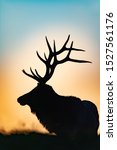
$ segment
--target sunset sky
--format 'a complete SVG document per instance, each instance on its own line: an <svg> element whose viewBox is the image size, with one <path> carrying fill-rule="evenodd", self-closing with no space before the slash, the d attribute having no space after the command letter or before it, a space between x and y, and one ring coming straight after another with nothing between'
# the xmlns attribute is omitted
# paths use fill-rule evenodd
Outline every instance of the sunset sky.
<svg viewBox="0 0 117 150"><path fill-rule="evenodd" d="M25 69L28 73L30 67L38 70L39 74L43 74L45 70L43 68L45 67L39 61L36 54L37 49L42 57L44 52L48 53L48 49L45 40L45 36L47 36L50 43L53 48L53 40L55 40L57 48L60 49L64 43L70 33L71 36L68 44L68 48L71 41L74 41L74 48L81 48L87 50L84 52L76 52L72 53L71 57L74 58L88 60L93 62L90 64L84 64L72 63L68 62L57 67L53 76L48 82L49 86L50 84L58 94L68 96L70 95L90 100L95 103L99 111L100 107L99 82L100 82L99 75L99 52L100 48L99 41L99 36L100 31L99 26L99 11L99 0L93 1L95 0L1 0L0 3L0 132L6 131L8 132L12 130L37 130L42 132L46 132L35 116L30 112L30 108L27 106L21 107L17 102L17 98L33 89L37 85L36 81L26 76L22 73L22 69Z"/></svg>

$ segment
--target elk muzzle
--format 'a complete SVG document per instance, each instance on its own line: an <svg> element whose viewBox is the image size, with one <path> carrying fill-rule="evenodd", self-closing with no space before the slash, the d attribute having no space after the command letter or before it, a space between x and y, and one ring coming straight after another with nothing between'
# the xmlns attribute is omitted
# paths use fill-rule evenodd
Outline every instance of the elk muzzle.
<svg viewBox="0 0 117 150"><path fill-rule="evenodd" d="M23 106L27 104L27 101L24 96L20 96L17 100L18 103Z"/></svg>

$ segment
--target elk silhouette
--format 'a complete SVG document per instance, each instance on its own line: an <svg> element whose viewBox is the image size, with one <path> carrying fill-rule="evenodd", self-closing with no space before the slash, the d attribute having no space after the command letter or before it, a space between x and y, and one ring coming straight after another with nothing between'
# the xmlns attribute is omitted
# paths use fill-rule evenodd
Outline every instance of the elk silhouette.
<svg viewBox="0 0 117 150"><path fill-rule="evenodd" d="M91 63L90 61L82 60L78 60L70 58L70 55L72 51L84 51L83 49L79 49L73 48L73 40L71 43L70 48L67 48L67 44L69 40L70 36L71 35L69 35L66 41L61 49L57 51L56 49L55 42L55 40L53 44L53 50L51 47L48 41L47 37L46 36L46 41L49 51L49 53L48 58L44 52L44 58L41 57L37 51L36 52L39 59L44 63L46 67L46 71L44 77L40 76L37 70L35 68L35 73L30 67L31 74L27 73L24 69L23 72L24 74L32 78L38 82L38 85L33 90L26 94L18 98L18 102L23 106L25 105L29 105L32 113L36 114L37 117L43 125L47 128L50 133L55 133L56 135L69 136L83 135L84 136L91 135L95 136L97 135L97 131L99 124L99 118L97 108L92 102L86 100L82 100L73 96L62 96L57 94L50 85L45 84L52 76L54 72L57 65L62 64L68 61L79 63ZM68 50L66 57L62 59L58 60L57 56Z"/></svg>

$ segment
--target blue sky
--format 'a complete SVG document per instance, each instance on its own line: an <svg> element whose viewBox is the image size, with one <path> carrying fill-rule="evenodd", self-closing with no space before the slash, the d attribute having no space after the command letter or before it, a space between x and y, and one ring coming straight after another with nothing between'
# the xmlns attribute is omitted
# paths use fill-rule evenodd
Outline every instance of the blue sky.
<svg viewBox="0 0 117 150"><path fill-rule="evenodd" d="M77 32L82 28L89 36L89 38L94 38L99 41L99 0L96 1L92 0L1 0L0 3L0 35L0 52L2 56L6 53L13 52L13 49L16 49L28 35L37 31L40 32L43 30L48 29L52 27L56 27L56 30L62 33L61 28L66 31L66 27L69 28L73 28L75 32Z"/></svg>

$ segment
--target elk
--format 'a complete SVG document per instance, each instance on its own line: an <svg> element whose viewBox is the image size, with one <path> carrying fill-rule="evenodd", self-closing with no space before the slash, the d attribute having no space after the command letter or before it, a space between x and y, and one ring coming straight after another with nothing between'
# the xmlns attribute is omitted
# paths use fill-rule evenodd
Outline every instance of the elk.
<svg viewBox="0 0 117 150"><path fill-rule="evenodd" d="M99 124L99 118L97 108L92 102L86 100L82 100L79 98L72 96L62 96L56 93L50 85L46 84L46 83L52 76L54 72L57 65L62 64L68 61L72 62L81 63L92 63L89 61L83 60L79 60L70 58L70 55L72 51L84 51L83 49L79 49L73 48L73 40L69 48L67 48L67 44L69 40L70 36L70 34L61 49L57 51L56 49L55 40L54 41L53 46L53 50L51 47L47 38L46 36L46 41L49 51L49 53L48 58L44 52L44 58L42 58L39 54L37 50L36 53L39 59L40 60L45 64L46 68L45 74L43 77L39 74L37 70L35 68L35 73L30 67L31 74L27 73L24 69L23 72L24 74L32 78L38 82L37 86L33 90L26 94L18 98L18 102L23 106L25 105L29 105L31 112L35 114L42 124L47 128L50 133L54 133L57 135L67 136L86 135L97 135L97 131ZM63 53L63 52L67 51L67 54L64 59L58 60L58 55Z"/></svg>

